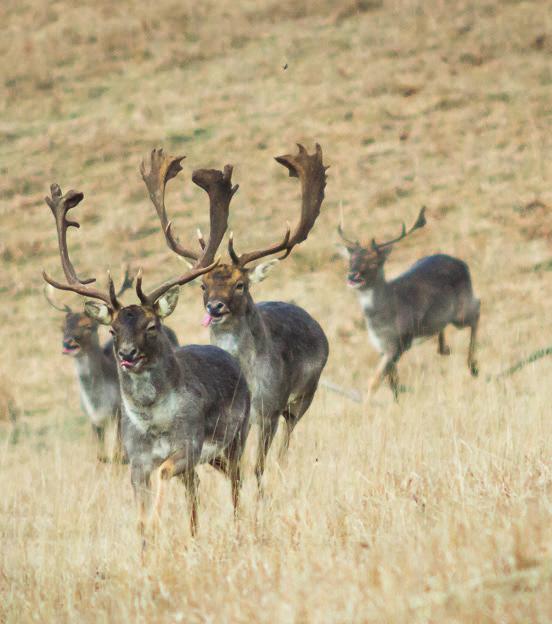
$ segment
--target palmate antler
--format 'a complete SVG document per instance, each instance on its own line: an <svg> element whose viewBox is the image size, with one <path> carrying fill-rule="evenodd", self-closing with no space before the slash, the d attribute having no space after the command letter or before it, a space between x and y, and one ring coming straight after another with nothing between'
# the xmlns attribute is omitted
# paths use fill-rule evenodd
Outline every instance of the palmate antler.
<svg viewBox="0 0 552 624"><path fill-rule="evenodd" d="M179 255L190 260L199 261L201 254L202 264L213 262L216 253L227 227L229 205L232 197L238 189L238 185L231 186L232 165L226 165L223 172L212 169L202 169L195 171L192 176L193 182L202 188L208 193L210 202L210 231L209 240L207 245L199 232L198 236L201 250L193 251L181 245L174 236L172 230L172 225L167 216L164 200L166 184L182 170L181 163L185 156L175 157L165 154L163 149L153 149L150 158L150 170L148 174L143 161L140 170L144 181L147 187L151 200L155 207L169 248Z"/></svg>
<svg viewBox="0 0 552 624"><path fill-rule="evenodd" d="M229 212L229 206L233 195L237 192L239 185L232 186L231 179L233 169L232 165L226 164L223 171L212 169L200 169L193 172L192 181L206 191L209 197L210 205L210 231L207 246L199 232L199 241L207 258L213 259L223 238L227 228Z"/></svg>
<svg viewBox="0 0 552 624"><path fill-rule="evenodd" d="M165 283L149 295L144 295L141 288L141 274L137 279L137 293L143 304L151 303L174 285L186 283L207 272L216 266L215 255L226 230L230 202L238 187L231 184L232 166L226 165L223 172L211 169L202 169L194 172L192 178L194 182L208 193L210 202L210 228L208 244L204 241L202 234L198 233L200 248L197 252L182 246L172 233L172 225L167 216L164 199L167 182L178 174L182 170L181 163L185 156L174 157L164 153L163 149L155 149L151 151L149 172L146 171L146 163L142 162L140 170L151 200L155 207L169 248L182 257L195 261L195 265L184 281L182 277Z"/></svg>
<svg viewBox="0 0 552 624"><path fill-rule="evenodd" d="M235 251L232 236L230 238L228 245L229 254L234 264L242 267L251 262L276 253L285 252L280 259L286 258L295 246L306 239L320 212L320 208L324 197L324 190L326 183L326 171L329 167L323 166L322 148L317 143L315 153L310 155L302 145L298 144L298 153L294 155L286 155L274 158L289 170L289 176L299 178L301 182L302 194L301 216L292 234L289 225L282 241L271 246L238 255Z"/></svg>
<svg viewBox="0 0 552 624"><path fill-rule="evenodd" d="M72 227L81 227L77 221L69 221L66 217L68 210L79 204L84 197L83 193L72 190L63 195L60 188L57 184L52 184L51 189L51 197L44 198L55 216L61 262L68 284L63 284L52 279L43 270L43 278L56 289L71 291L89 298L102 300L112 310L117 310L121 307L117 297L111 276L108 277L108 292L103 292L86 285L95 282L94 278L83 280L79 279L69 258L67 246L67 228ZM217 261L205 266L204 254L202 254L195 267L181 275L165 282L150 294L142 293L142 276L140 271L136 280L136 290L142 304L151 306L166 292L175 286L187 283L216 267ZM129 279L127 274L119 294L129 287Z"/></svg>
<svg viewBox="0 0 552 624"><path fill-rule="evenodd" d="M101 300L114 309L119 309L120 305L117 299L113 282L109 275L108 280L108 292L103 292L94 288L89 288L88 284L95 282L94 278L80 280L77 275L73 265L70 260L67 245L67 231L69 227L79 228L80 224L76 221L68 221L67 216L68 211L80 203L85 195L81 192L70 190L64 195L58 184L51 184L51 197L44 198L55 217L61 263L68 284L63 284L50 278L44 270L42 274L45 281L55 288L67 291L71 291L84 296Z"/></svg>

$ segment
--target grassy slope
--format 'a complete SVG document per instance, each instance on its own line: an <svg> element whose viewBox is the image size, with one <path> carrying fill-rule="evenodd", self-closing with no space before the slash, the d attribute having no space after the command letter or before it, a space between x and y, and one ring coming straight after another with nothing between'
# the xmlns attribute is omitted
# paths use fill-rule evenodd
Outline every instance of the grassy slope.
<svg viewBox="0 0 552 624"><path fill-rule="evenodd" d="M4 443L0 457L0 620L146 620L319 621L381 620L545 621L552 617L552 600L545 562L551 557L550 503L552 442L545 388L552 366L546 360L503 382L484 383L485 375L552 341L549 319L551 214L550 165L552 15L541 2L385 2L329 3L268 2L260 12L253 2L182 3L160 0L154 10L118 3L42 3L6 2L2 8L0 111L1 326L3 395L14 394L26 415L19 445ZM428 205L429 227L393 252L387 272L394 275L422 254L443 250L468 260L483 304L481 351L482 378L473 383L464 364L468 335L451 331L452 358L437 358L433 342L414 349L400 364L403 382L414 389L397 408L383 388L373 406L361 408L323 390L297 432L284 474L271 463L268 502L255 519L253 479L246 484L241 535L233 530L226 483L202 470L202 525L199 540L186 550L185 507L177 487L165 519L172 519L158 554L147 570L138 570L133 508L126 473L94 466L94 449L79 411L70 363L58 355L59 319L42 301L40 267L59 273L52 219L42 199L51 181L86 192L79 212L83 228L70 239L81 273L101 275L128 260L144 266L147 283L154 283L180 267L164 248L138 173L139 159L157 144L187 156L182 178L173 182L167 203L182 237L207 220L205 199L189 180L192 168L233 162L240 189L231 209L237 243L247 247L272 239L296 213L298 188L271 159L300 141L311 144L321 142L330 170L325 209L310 240L259 288L259 298L277 295L304 305L323 323L333 347L327 378L360 389L376 359L366 340L356 302L343 286L343 267L332 247L341 207L348 230L366 238L392 234L424 204ZM207 341L197 287L188 288L171 322L184 341ZM534 587L507 579L521 569L533 575ZM485 580L506 575L503 584Z"/></svg>

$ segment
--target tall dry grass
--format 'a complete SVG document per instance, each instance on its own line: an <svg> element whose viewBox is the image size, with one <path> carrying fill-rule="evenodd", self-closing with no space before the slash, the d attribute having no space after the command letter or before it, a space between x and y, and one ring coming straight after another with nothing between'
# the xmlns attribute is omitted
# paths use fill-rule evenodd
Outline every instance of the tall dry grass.
<svg viewBox="0 0 552 624"><path fill-rule="evenodd" d="M0 209L2 396L13 396L21 414L15 432L0 423L0 622L50 621L515 622L552 620L550 359L541 360L502 380L486 379L535 349L552 344L550 324L551 216L551 8L542 2L421 2L413 0L339 2L197 3L160 0L154 9L133 3L41 3L31 0L3 3L0 45ZM182 238L207 221L205 197L189 181L192 168L233 163L240 190L232 205L231 226L241 248L271 240L298 211L298 189L271 159L300 141L310 145L318 140L331 166L324 209L310 240L257 289L258 299L276 297L303 304L325 327L333 350L325 377L345 387L362 389L377 359L367 342L357 303L343 285L344 268L334 251L335 227L342 211L348 229L363 237L392 234L424 204L428 206L429 227L393 251L388 271L393 276L423 254L444 250L468 260L483 307L480 346L481 378L472 381L466 368L467 332L450 331L453 356L440 359L432 342L416 347L400 361L400 374L409 391L397 406L383 387L371 406L359 406L322 388L295 435L286 467L269 463L266 501L257 506L248 448L242 519L234 526L227 482L202 468L200 534L193 543L188 536L183 492L173 483L160 543L145 568L140 568L134 511L127 469L96 465L93 440L80 413L71 363L59 355L59 317L42 302L40 268L59 274L54 228L43 198L51 181L86 192L78 212L83 227L69 241L81 274L101 276L128 261L144 266L147 283L155 283L180 267L164 246L137 170L141 156L156 145L188 156L183 177L171 183L167 204ZM171 323L183 341L207 342L197 286L185 288Z"/></svg>

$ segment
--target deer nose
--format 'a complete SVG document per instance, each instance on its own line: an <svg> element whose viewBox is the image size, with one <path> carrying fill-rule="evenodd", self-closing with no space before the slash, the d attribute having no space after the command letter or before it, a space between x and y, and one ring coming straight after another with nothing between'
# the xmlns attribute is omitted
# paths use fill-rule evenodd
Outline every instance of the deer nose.
<svg viewBox="0 0 552 624"><path fill-rule="evenodd" d="M220 315L226 312L226 304L219 300L214 300L216 301L211 301L207 303L206 308L208 313L214 316Z"/></svg>
<svg viewBox="0 0 552 624"><path fill-rule="evenodd" d="M122 349L118 351L118 354L121 360L132 361L134 361L138 356L138 351L139 350L134 347L130 348L128 348L124 350Z"/></svg>

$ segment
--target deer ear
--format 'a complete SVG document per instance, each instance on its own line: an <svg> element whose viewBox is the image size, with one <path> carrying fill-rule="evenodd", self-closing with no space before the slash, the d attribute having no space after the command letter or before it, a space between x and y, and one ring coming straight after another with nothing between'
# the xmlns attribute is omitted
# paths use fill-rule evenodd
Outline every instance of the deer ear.
<svg viewBox="0 0 552 624"><path fill-rule="evenodd" d="M271 271L281 260L273 259L266 262L260 264L254 267L249 273L249 281L253 284L261 282L266 278Z"/></svg>
<svg viewBox="0 0 552 624"><path fill-rule="evenodd" d="M160 318L164 318L170 315L175 309L178 301L179 291L179 287L175 287L166 292L166 293L155 302L154 307L155 314Z"/></svg>
<svg viewBox="0 0 552 624"><path fill-rule="evenodd" d="M103 303L99 303L95 301L86 301L84 305L84 311L87 316L101 324L106 325L111 325L113 318L113 312L111 308L107 305Z"/></svg>

